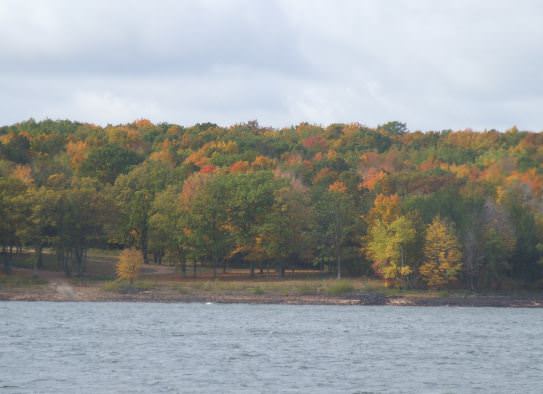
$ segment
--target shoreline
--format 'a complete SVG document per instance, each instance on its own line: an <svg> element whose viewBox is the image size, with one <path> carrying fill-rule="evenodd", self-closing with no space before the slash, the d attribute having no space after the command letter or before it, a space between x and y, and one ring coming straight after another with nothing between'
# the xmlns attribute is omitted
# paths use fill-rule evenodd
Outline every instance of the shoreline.
<svg viewBox="0 0 543 394"><path fill-rule="evenodd" d="M307 295L239 295L227 294L215 295L201 294L189 295L157 290L128 293L108 292L89 287L75 288L64 288L60 286L58 289L40 289L40 291L28 291L28 289L0 289L0 301L57 302L136 302L159 303L200 303L274 305L349 305L372 306L414 306L435 307L439 306L460 307L492 307L515 308L543 308L543 295L536 294L524 296L504 295L479 295L439 297L419 295L415 296L407 295L386 296L378 293L350 294L339 296Z"/></svg>
<svg viewBox="0 0 543 394"><path fill-rule="evenodd" d="M349 305L372 306L407 306L496 307L519 308L543 308L543 291L522 291L478 293L457 291L441 292L421 290L393 291L379 286L378 282L371 282L367 279L349 281L345 283L332 280L312 280L308 279L279 281L271 280L250 281L235 279L220 281L215 281L210 278L182 281L176 280L171 272L157 272L157 267L149 267L149 272L130 288L111 281L66 279L61 273L52 271L41 271L35 282L31 270L17 268L11 282L0 283L0 301L95 302L189 303L303 305Z"/></svg>

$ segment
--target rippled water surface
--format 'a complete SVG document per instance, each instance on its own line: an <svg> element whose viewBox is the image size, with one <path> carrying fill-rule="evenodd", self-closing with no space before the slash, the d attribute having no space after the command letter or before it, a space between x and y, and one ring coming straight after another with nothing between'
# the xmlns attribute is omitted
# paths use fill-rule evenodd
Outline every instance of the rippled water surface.
<svg viewBox="0 0 543 394"><path fill-rule="evenodd" d="M232 392L389 393L543 393L543 310L478 308L355 307L337 306L237 305L119 303L44 303L0 302L0 393L203 392Z"/></svg>

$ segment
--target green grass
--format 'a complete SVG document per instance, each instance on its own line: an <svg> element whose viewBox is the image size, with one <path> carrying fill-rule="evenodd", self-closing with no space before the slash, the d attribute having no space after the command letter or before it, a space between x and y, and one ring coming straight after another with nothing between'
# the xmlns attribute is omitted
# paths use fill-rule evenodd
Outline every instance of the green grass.
<svg viewBox="0 0 543 394"><path fill-rule="evenodd" d="M16 267L32 269L37 258L34 253L29 253L25 252L21 254L16 254L12 256L13 266ZM54 271L58 270L58 264L55 255L49 254L42 254L42 260L43 270Z"/></svg>
<svg viewBox="0 0 543 394"><path fill-rule="evenodd" d="M320 293L322 289L322 283L309 282L307 283L303 283L293 288L293 293L299 295L315 295Z"/></svg>
<svg viewBox="0 0 543 394"><path fill-rule="evenodd" d="M180 294L188 295L192 293L190 289L189 288L185 286L179 285L174 287L176 291Z"/></svg>
<svg viewBox="0 0 543 394"><path fill-rule="evenodd" d="M14 275L0 275L0 288L29 288L44 285L48 283L46 280L39 278Z"/></svg>
<svg viewBox="0 0 543 394"><path fill-rule="evenodd" d="M333 296L337 296L352 293L355 289L355 287L351 281L347 280L338 280L328 286L327 290L327 294Z"/></svg>
<svg viewBox="0 0 543 394"><path fill-rule="evenodd" d="M253 293L256 295L261 295L265 294L265 290L261 287L260 286L257 286L253 289Z"/></svg>
<svg viewBox="0 0 543 394"><path fill-rule="evenodd" d="M354 292L361 291L373 291L366 288L366 281L356 280L337 280L333 279L317 280L242 280L229 281L217 279L218 280L203 280L176 282L163 282L156 286L161 286L168 287L183 294L227 295L262 295L293 296L306 296L323 294L324 295L336 296L347 295Z"/></svg>
<svg viewBox="0 0 543 394"><path fill-rule="evenodd" d="M80 278L78 277L73 278L78 281L80 283L94 283L99 282L112 281L116 280L116 276L114 275L106 274L92 275L84 274L84 276Z"/></svg>
<svg viewBox="0 0 543 394"><path fill-rule="evenodd" d="M132 285L127 281L119 280L116 280L107 282L102 285L102 289L109 292L128 293L139 292L144 291L151 290L157 287L157 283L150 281L141 280L135 281Z"/></svg>
<svg viewBox="0 0 543 394"><path fill-rule="evenodd" d="M120 249L94 249L92 248L88 250L87 254L89 258L94 258L92 257L101 258L108 259L108 258L113 261L116 261L120 253Z"/></svg>

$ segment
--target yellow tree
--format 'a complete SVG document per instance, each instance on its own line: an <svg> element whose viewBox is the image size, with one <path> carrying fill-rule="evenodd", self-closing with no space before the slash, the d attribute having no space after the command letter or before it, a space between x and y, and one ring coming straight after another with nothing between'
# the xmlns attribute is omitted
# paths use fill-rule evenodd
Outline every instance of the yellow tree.
<svg viewBox="0 0 543 394"><path fill-rule="evenodd" d="M379 220L370 227L367 239L366 252L367 256L373 261L373 267L377 274L383 277L387 286L392 283L401 285L405 278L412 274L412 269L407 254L407 249L415 241L416 233L413 222L405 216L400 216L389 223Z"/></svg>
<svg viewBox="0 0 543 394"><path fill-rule="evenodd" d="M428 225L426 232L424 251L425 262L420 266L419 271L423 279L430 288L442 288L455 281L462 268L462 252L457 238L452 227L438 216L433 219L432 223Z"/></svg>
<svg viewBox="0 0 543 394"><path fill-rule="evenodd" d="M369 259L373 262L372 267L377 274L384 278L387 286L391 283L400 284L412 273L411 262L408 253L410 247L416 239L416 231L415 226L412 220L406 216L401 215L400 204L400 200L398 195L392 195L388 196L379 194L375 199L374 206L369 214L369 222L368 235L365 237L366 245L363 250Z"/></svg>
<svg viewBox="0 0 543 394"><path fill-rule="evenodd" d="M117 277L122 280L128 280L131 286L136 278L137 279L143 260L141 253L135 249L124 249L121 253L116 268Z"/></svg>

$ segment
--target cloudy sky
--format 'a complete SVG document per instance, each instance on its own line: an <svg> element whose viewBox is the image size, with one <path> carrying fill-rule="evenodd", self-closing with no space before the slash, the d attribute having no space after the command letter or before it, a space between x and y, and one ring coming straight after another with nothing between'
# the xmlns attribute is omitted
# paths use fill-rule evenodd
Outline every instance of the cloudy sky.
<svg viewBox="0 0 543 394"><path fill-rule="evenodd" d="M102 124L127 122L139 118L186 124L209 121L225 125L256 119L263 125L281 127L304 121L323 124L356 121L372 126L391 120L405 121L410 129L508 128L516 124L520 129L543 130L543 1L517 0L440 1L430 0L359 0L347 1L289 0L145 1L1 0L0 5L0 124L8 124L29 118L65 118Z"/></svg>

